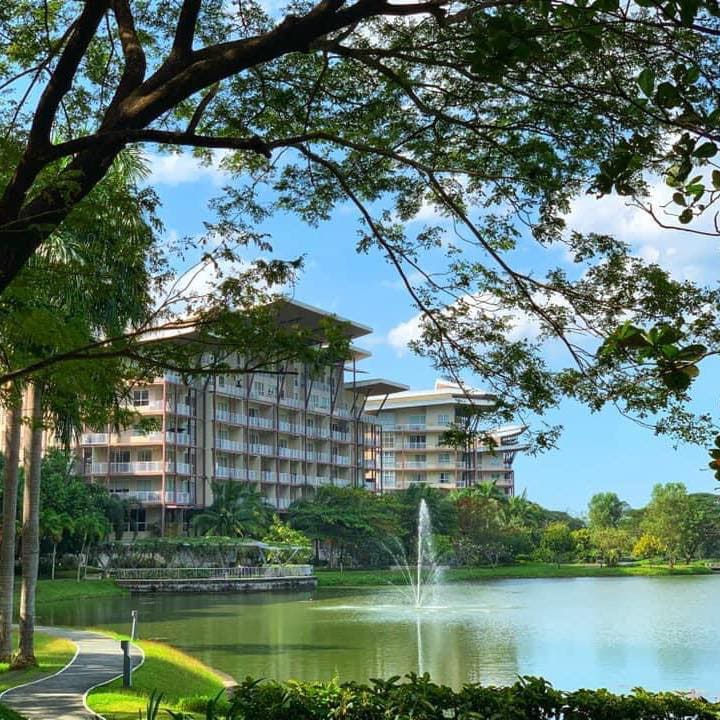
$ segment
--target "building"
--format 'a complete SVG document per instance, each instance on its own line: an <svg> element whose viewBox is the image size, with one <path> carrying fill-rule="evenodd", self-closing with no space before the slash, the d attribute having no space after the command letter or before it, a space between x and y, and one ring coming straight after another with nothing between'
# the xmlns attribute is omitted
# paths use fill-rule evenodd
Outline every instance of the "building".
<svg viewBox="0 0 720 720"><path fill-rule="evenodd" d="M352 359L312 374L308 368L293 362L273 373L231 374L197 378L184 383L178 374L169 373L131 391L131 404L140 416L153 418L155 429L148 432L138 426L119 432L86 432L81 437L79 469L89 482L103 485L112 493L133 501L132 524L139 532L180 533L187 529L188 511L212 504L212 481L248 482L259 490L271 506L282 512L294 501L324 485L376 487L381 437L378 419L364 412L368 395L406 390L407 386L382 381L358 380L357 363L370 354L351 344ZM339 319L350 342L371 332L370 328L294 301L287 301L280 313L279 322L300 323L314 331L326 317Z"/></svg>
<svg viewBox="0 0 720 720"><path fill-rule="evenodd" d="M457 449L441 444L442 435L455 423L461 424L471 408L491 407L495 400L492 395L475 390L465 391L456 384L437 380L434 389L421 391L404 391L374 395L368 399L365 408L367 413L376 417L382 429L382 449L380 472L374 475L377 490L381 492L404 489L413 484L424 484L443 489L463 488L485 482L494 483L508 495L513 495L515 482L512 466L516 453L521 450L520 437L525 430L523 426L504 427L490 432L493 443L474 442L472 447Z"/></svg>

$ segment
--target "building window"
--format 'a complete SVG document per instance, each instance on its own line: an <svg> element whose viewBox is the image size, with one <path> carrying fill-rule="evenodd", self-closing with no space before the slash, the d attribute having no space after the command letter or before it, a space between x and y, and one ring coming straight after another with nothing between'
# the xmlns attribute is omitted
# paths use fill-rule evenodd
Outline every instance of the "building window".
<svg viewBox="0 0 720 720"><path fill-rule="evenodd" d="M450 416L447 414L439 414L437 417L437 424L440 425L449 425L450 423Z"/></svg>
<svg viewBox="0 0 720 720"><path fill-rule="evenodd" d="M450 453L439 453L438 456L438 460L439 464L450 464L451 462L451 457Z"/></svg>
<svg viewBox="0 0 720 720"><path fill-rule="evenodd" d="M395 423L395 415L392 413L381 413L378 417L379 422L381 426L393 426Z"/></svg>
<svg viewBox="0 0 720 720"><path fill-rule="evenodd" d="M383 445L388 448L393 448L395 445L395 438L394 434L386 433L383 436Z"/></svg>
<svg viewBox="0 0 720 720"><path fill-rule="evenodd" d="M450 482L451 478L451 474L446 472L442 472L440 473L439 474L439 479L440 483L445 483Z"/></svg>
<svg viewBox="0 0 720 720"><path fill-rule="evenodd" d="M223 375L219 375L218 378L218 386L221 387L225 387L225 376Z"/></svg>
<svg viewBox="0 0 720 720"><path fill-rule="evenodd" d="M137 456L138 462L152 462L152 450L139 450Z"/></svg>
<svg viewBox="0 0 720 720"><path fill-rule="evenodd" d="M426 448L426 435L409 435L409 448Z"/></svg>
<svg viewBox="0 0 720 720"><path fill-rule="evenodd" d="M133 406L149 406L149 391L150 390L146 389L133 390Z"/></svg>
<svg viewBox="0 0 720 720"><path fill-rule="evenodd" d="M111 463L130 463L130 450L111 450L110 456L111 458Z"/></svg>
<svg viewBox="0 0 720 720"><path fill-rule="evenodd" d="M410 415L408 418L408 424L411 425L420 426L420 425L424 426L426 422L426 414L420 415Z"/></svg>

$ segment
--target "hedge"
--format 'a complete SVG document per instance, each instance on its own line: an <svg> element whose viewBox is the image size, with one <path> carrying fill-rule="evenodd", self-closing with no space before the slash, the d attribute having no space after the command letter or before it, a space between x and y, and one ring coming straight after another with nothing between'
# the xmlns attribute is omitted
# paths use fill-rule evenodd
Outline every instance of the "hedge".
<svg viewBox="0 0 720 720"><path fill-rule="evenodd" d="M499 687L469 684L458 690L432 683L428 675L410 674L403 679L396 677L386 680L371 680L369 684L328 682L266 682L248 679L235 689L233 702L223 707L211 703L207 716L232 720L677 720L707 720L720 718L720 704L675 693L650 693L638 688L628 695L617 695L603 689L595 690L559 691L541 678L523 677L511 686Z"/></svg>

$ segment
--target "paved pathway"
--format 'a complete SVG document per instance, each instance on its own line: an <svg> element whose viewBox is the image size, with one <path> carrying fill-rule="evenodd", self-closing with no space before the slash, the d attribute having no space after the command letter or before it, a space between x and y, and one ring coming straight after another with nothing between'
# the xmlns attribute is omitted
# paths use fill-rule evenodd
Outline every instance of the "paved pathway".
<svg viewBox="0 0 720 720"><path fill-rule="evenodd" d="M38 629L45 633L67 638L77 645L77 653L72 661L56 674L6 691L0 695L0 702L12 708L30 720L77 720L98 717L85 706L85 696L88 691L98 685L106 683L122 674L122 654L119 641L95 632L43 627ZM134 645L130 647L133 668L138 667L144 659L141 649Z"/></svg>

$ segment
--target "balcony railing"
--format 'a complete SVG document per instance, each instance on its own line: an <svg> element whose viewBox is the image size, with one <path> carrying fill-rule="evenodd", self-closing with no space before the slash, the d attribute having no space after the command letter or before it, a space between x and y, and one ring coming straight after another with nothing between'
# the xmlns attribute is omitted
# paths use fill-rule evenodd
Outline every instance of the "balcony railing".
<svg viewBox="0 0 720 720"><path fill-rule="evenodd" d="M275 482L277 477L276 473L272 471L261 471L260 476L262 482Z"/></svg>
<svg viewBox="0 0 720 720"><path fill-rule="evenodd" d="M332 456L332 462L336 464L345 465L350 465L350 457L348 456L338 454Z"/></svg>
<svg viewBox="0 0 720 720"><path fill-rule="evenodd" d="M86 433L82 435L81 441L83 445L94 445L107 444L109 440L109 435L106 433Z"/></svg>
<svg viewBox="0 0 720 720"><path fill-rule="evenodd" d="M252 443L248 446L248 450L250 454L269 455L274 455L274 450L272 446L258 443Z"/></svg>
<svg viewBox="0 0 720 720"><path fill-rule="evenodd" d="M246 417L242 414L230 412L225 410L216 410L216 419L221 422L229 424L240 425L244 425L246 422Z"/></svg>
<svg viewBox="0 0 720 720"><path fill-rule="evenodd" d="M282 447L278 447L278 455L281 457L293 459L302 459L303 453L301 449Z"/></svg>
<svg viewBox="0 0 720 720"><path fill-rule="evenodd" d="M235 452L244 452L244 446L242 442L221 438L216 439L216 447L221 450Z"/></svg>
<svg viewBox="0 0 720 720"><path fill-rule="evenodd" d="M300 409L304 407L304 403L301 400L289 397L280 397L280 403L281 405Z"/></svg>
<svg viewBox="0 0 720 720"><path fill-rule="evenodd" d="M187 463L175 463L172 461L166 462L166 472L171 473L185 475L190 475L193 473L192 466Z"/></svg>
<svg viewBox="0 0 720 720"><path fill-rule="evenodd" d="M216 477L224 479L241 480L255 481L257 476L256 471L250 471L240 468L234 468L216 465L214 473Z"/></svg>
<svg viewBox="0 0 720 720"><path fill-rule="evenodd" d="M190 505L195 503L194 498L192 493L181 491L167 491L165 494L165 502L169 504L180 505Z"/></svg>
<svg viewBox="0 0 720 720"><path fill-rule="evenodd" d="M248 416L247 421L249 426L263 428L272 429L273 425L272 418L266 418L258 416Z"/></svg>
<svg viewBox="0 0 720 720"><path fill-rule="evenodd" d="M283 432L295 434L302 434L302 430L300 425L283 421L279 421L279 430Z"/></svg>
<svg viewBox="0 0 720 720"><path fill-rule="evenodd" d="M349 442L350 438L350 434L346 432L332 431L331 434L332 439L340 441Z"/></svg>
<svg viewBox="0 0 720 720"><path fill-rule="evenodd" d="M142 503L155 504L160 504L162 497L162 491L123 490L117 490L111 489L110 492L113 495L129 499L135 500Z"/></svg>
<svg viewBox="0 0 720 720"><path fill-rule="evenodd" d="M244 397L245 391L243 387L230 383L226 383L223 385L216 385L216 393L237 397Z"/></svg>
<svg viewBox="0 0 720 720"><path fill-rule="evenodd" d="M194 444L195 438L190 436L188 433L178 432L166 432L165 438L168 443L175 445L190 446L188 445ZM162 433L157 433L158 437L162 438Z"/></svg>

